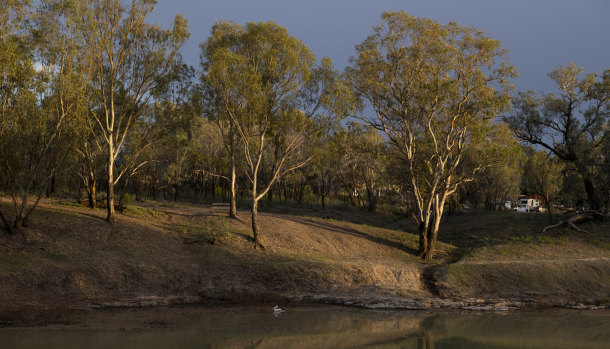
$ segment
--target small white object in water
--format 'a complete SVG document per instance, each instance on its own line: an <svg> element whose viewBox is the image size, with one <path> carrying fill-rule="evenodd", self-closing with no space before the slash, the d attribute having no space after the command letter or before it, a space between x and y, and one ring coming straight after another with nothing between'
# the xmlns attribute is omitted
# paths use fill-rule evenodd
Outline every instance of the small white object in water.
<svg viewBox="0 0 610 349"><path fill-rule="evenodd" d="M277 305L275 305L275 307L273 309L274 313L278 314L279 313L283 313L285 310Z"/></svg>

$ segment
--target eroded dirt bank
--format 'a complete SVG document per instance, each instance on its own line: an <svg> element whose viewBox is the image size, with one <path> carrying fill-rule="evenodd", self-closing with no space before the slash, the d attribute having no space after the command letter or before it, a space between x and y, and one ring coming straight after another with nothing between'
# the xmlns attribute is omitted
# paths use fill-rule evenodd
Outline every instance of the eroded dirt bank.
<svg viewBox="0 0 610 349"><path fill-rule="evenodd" d="M102 220L104 212L45 203L23 236L3 237L0 241L0 323L7 325L61 321L63 315L88 309L115 307L182 304L237 305L288 303L322 303L377 308L421 309L440 308L457 308L475 310L505 310L541 306L594 307L605 306L610 298L610 261L601 256L590 260L530 261L515 263L463 262L448 264L453 246L439 244L439 258L432 264L422 264L415 254L416 238L398 231L325 219L279 214L262 214L261 219L265 251L254 250L249 238L247 213L240 214L240 220L230 220L211 214L207 208L141 208L130 216L120 216L117 224L109 225Z"/></svg>

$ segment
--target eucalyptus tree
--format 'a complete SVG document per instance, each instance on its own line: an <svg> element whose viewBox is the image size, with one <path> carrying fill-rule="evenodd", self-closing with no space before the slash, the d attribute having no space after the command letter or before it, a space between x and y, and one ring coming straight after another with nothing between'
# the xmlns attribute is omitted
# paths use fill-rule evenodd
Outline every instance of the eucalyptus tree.
<svg viewBox="0 0 610 349"><path fill-rule="evenodd" d="M78 143L74 148L77 155L75 174L79 177L79 191L78 195L80 199L80 191L83 186L87 193L87 200L90 208L95 208L97 205L96 194L99 175L99 169L103 162L101 150L96 143L94 136L86 126L86 123L83 123L76 135Z"/></svg>
<svg viewBox="0 0 610 349"><path fill-rule="evenodd" d="M509 198L514 198L519 195L520 181L522 177L525 158L522 152L522 148L518 143L513 134L508 124L504 123L498 123L496 129L495 136L497 142L505 145L507 149L512 150L503 153L502 161L487 168L480 172L474 181L463 187L457 195L461 195L463 199L469 199L471 205L475 207L480 200L484 201L485 208L489 210L496 211L504 209L505 205Z"/></svg>
<svg viewBox="0 0 610 349"><path fill-rule="evenodd" d="M355 206L354 194L361 204L371 211L375 210L382 185L385 169L385 143L383 138L379 135L377 130L356 122L350 122L345 126L338 127L324 139L324 144L320 145L319 161L326 172L332 172L327 177L335 179L341 184L347 193L351 203Z"/></svg>
<svg viewBox="0 0 610 349"><path fill-rule="evenodd" d="M2 62L2 104L0 133L2 133L0 148L2 166L8 178L14 211L14 227L19 228L27 225L28 218L38 204L49 182L63 163L70 145L70 127L76 124L83 102L83 68L77 53L78 46L74 33L75 24L68 16L72 3L67 1L46 0L38 2L36 9L28 9L28 2L8 1L8 17L5 17L6 3L2 5L2 18L20 18L20 22L8 20L2 27L2 52L6 55ZM23 15L10 15L11 11ZM34 202L29 201L34 193ZM21 7L11 9L11 5Z"/></svg>
<svg viewBox="0 0 610 349"><path fill-rule="evenodd" d="M202 83L202 102L208 119L213 121L218 126L224 147L230 162L230 177L217 173L207 172L228 180L230 184L230 206L229 217L237 218L236 196L237 192L237 166L236 155L239 139L235 122L227 111L230 102L226 92L234 88L226 83L229 82L217 78L213 70L213 64L224 57L218 57L224 53L236 55L237 51L231 50L230 46L236 43L229 42L239 35L239 27L230 22L217 22L212 28L210 37L204 42L200 44L201 52L201 66L203 70L200 79Z"/></svg>
<svg viewBox="0 0 610 349"><path fill-rule="evenodd" d="M353 147L355 135L350 132L349 124L348 127L341 127L334 131L327 144L327 146L332 154L332 159L336 166L335 176L344 188L353 207L357 205L354 195L358 201L358 205L362 201L360 177L359 176L359 154L355 153L355 148Z"/></svg>
<svg viewBox="0 0 610 349"><path fill-rule="evenodd" d="M522 174L521 166L515 166L515 164L506 164L487 168L476 181L474 190L478 189L484 201L485 208L492 211L498 211L504 209L505 205L510 198L516 198L519 194L519 185Z"/></svg>
<svg viewBox="0 0 610 349"><path fill-rule="evenodd" d="M19 119L24 119L35 103L34 82L35 69L34 71L31 51L26 44L28 40L28 34L27 21L31 18L32 10L30 0L10 0L0 2L0 183L9 187L14 187L9 175L11 164L18 159L12 153L13 139L18 130ZM12 223L7 215L3 210L0 202L0 218L9 232L13 233Z"/></svg>
<svg viewBox="0 0 610 349"><path fill-rule="evenodd" d="M381 22L367 39L356 47L357 55L351 59L351 66L346 69L353 88L373 107L374 116L366 119L370 125L383 132L391 145L397 149L406 172L404 186L411 211L419 231L419 255L426 260L432 258L439 227L446 200L462 184L472 180L475 174L487 167L493 154L503 146L493 144L495 128L493 118L508 107L511 87L506 80L515 75L515 69L504 60L506 53L500 46L500 42L486 36L477 29L464 27L453 22L443 25L431 19L418 18L402 12L384 12ZM469 167L462 165L468 152Z"/></svg>
<svg viewBox="0 0 610 349"><path fill-rule="evenodd" d="M299 40L289 35L286 29L272 22L260 23L248 23L244 26L229 22L218 22L213 26L211 36L202 46L203 81L214 96L214 105L218 108L216 114L225 120L238 136L242 147L245 163L243 167L251 186L252 208L252 228L256 246L261 246L257 218L259 201L279 178L307 163L309 158L303 160L296 156L304 143L327 126L334 117L341 114L350 100L349 93L334 70L329 59L323 59L317 66L314 54ZM274 140L276 149L273 156L265 156L271 144L270 140ZM271 169L266 182L261 184L261 173L266 169ZM346 98L334 98L339 94L344 94Z"/></svg>
<svg viewBox="0 0 610 349"><path fill-rule="evenodd" d="M513 113L505 119L513 128L517 137L527 143L544 148L554 156L569 165L569 169L577 173L582 180L590 208L601 216L608 207L610 196L610 183L607 170L610 159L608 152L610 141L610 69L605 71L599 80L595 74L583 74L583 69L570 62L567 67L561 67L552 71L548 76L557 84L558 94L539 94L532 91L520 92L513 100Z"/></svg>
<svg viewBox="0 0 610 349"><path fill-rule="evenodd" d="M550 157L545 151L535 151L531 150L524 166L523 176L525 187L528 191L539 195L543 198L547 205L549 218L549 223L552 224L552 207L556 200L563 183L562 178L562 174L564 167L562 163L555 158Z"/></svg>
<svg viewBox="0 0 610 349"><path fill-rule="evenodd" d="M112 222L114 218L114 187L125 174L143 163L138 164L139 155L151 145L152 139L148 135L142 146L134 153L130 154L128 163L117 170L115 166L120 155L131 136L132 126L138 122L150 125L154 124L153 108L161 92L175 77L181 69L179 51L189 37L186 20L180 15L176 16L172 28L167 30L146 22L147 15L152 12L155 4L155 0L133 0L128 6L121 0L84 0L79 2L75 17L80 21L79 32L82 38L82 59L88 64L90 101L88 122L92 132L99 132L102 136L101 141L96 145L105 150L107 183L107 221Z"/></svg>
<svg viewBox="0 0 610 349"><path fill-rule="evenodd" d="M356 162L356 176L359 177L364 185L367 195L367 207L370 212L375 211L380 193L385 172L386 160L386 149L383 138L378 134L378 130L359 124L352 124L349 128L351 148Z"/></svg>

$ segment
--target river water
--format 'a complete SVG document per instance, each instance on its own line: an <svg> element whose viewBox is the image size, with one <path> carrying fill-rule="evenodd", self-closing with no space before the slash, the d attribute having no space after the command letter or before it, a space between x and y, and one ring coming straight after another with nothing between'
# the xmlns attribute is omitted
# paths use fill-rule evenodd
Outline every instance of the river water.
<svg viewBox="0 0 610 349"><path fill-rule="evenodd" d="M122 348L145 349L168 348L424 348L610 348L610 310L589 311L563 310L539 312L514 312L502 313L455 311L385 311L339 307L321 306L289 308L277 317L270 307L244 308L164 307L158 308L97 311L80 316L64 324L56 324L39 327L0 328L0 348L28 348L69 349Z"/></svg>

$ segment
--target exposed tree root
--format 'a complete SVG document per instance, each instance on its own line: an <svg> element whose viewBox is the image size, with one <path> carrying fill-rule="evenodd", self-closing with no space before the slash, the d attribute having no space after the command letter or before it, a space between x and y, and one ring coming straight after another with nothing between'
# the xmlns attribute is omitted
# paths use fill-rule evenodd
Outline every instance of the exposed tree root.
<svg viewBox="0 0 610 349"><path fill-rule="evenodd" d="M560 221L559 223L549 226L548 226L543 229L543 233L550 229L561 226L566 225L572 229L581 232L585 233L589 233L589 232L578 227L576 224L582 222L590 220L594 220L595 218L593 213L586 213L584 214L580 214L573 216L567 221Z"/></svg>
<svg viewBox="0 0 610 349"><path fill-rule="evenodd" d="M265 251L266 249L264 245L260 241L256 241L254 238L250 238L250 240L252 243L252 248L256 250Z"/></svg>

